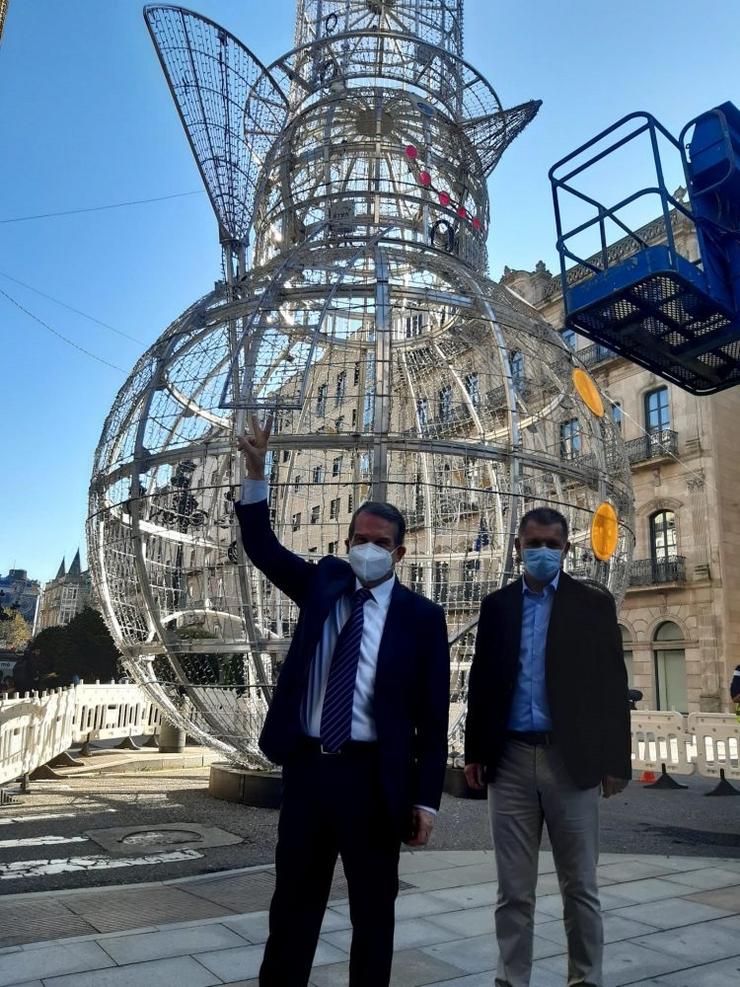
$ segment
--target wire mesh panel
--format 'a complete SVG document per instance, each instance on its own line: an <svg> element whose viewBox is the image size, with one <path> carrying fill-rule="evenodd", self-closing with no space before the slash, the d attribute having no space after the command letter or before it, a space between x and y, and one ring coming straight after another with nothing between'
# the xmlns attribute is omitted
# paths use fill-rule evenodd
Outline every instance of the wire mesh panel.
<svg viewBox="0 0 740 987"><path fill-rule="evenodd" d="M138 362L107 418L96 454L88 525L91 565L108 621L133 673L172 718L241 762L261 763L256 739L297 620L296 608L244 558L233 513L244 471L234 444L251 416L274 419L268 459L270 517L278 539L309 561L345 552L351 514L367 499L390 501L404 513L408 529L400 579L446 608L452 648L452 745L457 745L480 602L518 573L512 545L519 519L529 507L550 504L569 517L573 545L565 568L623 595L632 544L629 470L621 438L592 383L557 334L526 305L485 276L488 205L485 175L490 163L471 139L469 104L476 88L490 96L485 112L504 113L492 89L459 60L459 46L428 32L454 13L461 31L461 3L323 3L307 0L299 5L299 48L270 70L292 104L284 126L261 160L254 213L255 242L252 269L227 263L227 280L179 317ZM357 35L346 48L332 87L311 75L309 60L325 57L326 39L311 28L333 14ZM611 552L596 554L592 532L597 508L606 504L617 516ZM435 97L433 64L452 66L462 84L455 102L445 81ZM415 61L427 88L425 97L398 86ZM372 6L384 25L379 30L363 24ZM528 115L515 111L513 129L523 127ZM381 39L390 65L377 60Z"/></svg>

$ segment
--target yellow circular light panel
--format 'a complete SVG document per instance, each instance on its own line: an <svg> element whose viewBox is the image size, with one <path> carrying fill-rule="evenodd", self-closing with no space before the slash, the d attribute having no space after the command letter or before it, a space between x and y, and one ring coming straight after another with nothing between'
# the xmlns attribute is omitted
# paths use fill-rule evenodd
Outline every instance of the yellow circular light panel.
<svg viewBox="0 0 740 987"><path fill-rule="evenodd" d="M591 526L591 546L596 558L601 561L608 561L616 551L619 539L618 516L613 506L607 502L603 502L595 511Z"/></svg>
<svg viewBox="0 0 740 987"><path fill-rule="evenodd" d="M574 368L572 375L574 385L579 395L589 409L598 417L603 417L605 412L604 404L597 388L593 380L590 375L580 368Z"/></svg>

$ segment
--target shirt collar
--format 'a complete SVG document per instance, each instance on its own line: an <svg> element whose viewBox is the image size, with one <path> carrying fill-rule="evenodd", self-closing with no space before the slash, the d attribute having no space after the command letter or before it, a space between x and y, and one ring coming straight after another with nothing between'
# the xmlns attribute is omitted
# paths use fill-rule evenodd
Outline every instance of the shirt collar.
<svg viewBox="0 0 740 987"><path fill-rule="evenodd" d="M557 590L559 582L560 576L562 570L558 568L558 571L551 581L543 587L543 593L547 593L551 588L553 593ZM536 596L541 595L534 592L527 584L523 575L522 577L522 594L527 595Z"/></svg>
<svg viewBox="0 0 740 987"><path fill-rule="evenodd" d="M395 573L391 578L387 579L378 585L371 588L370 591L375 602L382 606L388 605L392 591L396 581ZM361 583L356 577L355 584L355 591L363 588Z"/></svg>

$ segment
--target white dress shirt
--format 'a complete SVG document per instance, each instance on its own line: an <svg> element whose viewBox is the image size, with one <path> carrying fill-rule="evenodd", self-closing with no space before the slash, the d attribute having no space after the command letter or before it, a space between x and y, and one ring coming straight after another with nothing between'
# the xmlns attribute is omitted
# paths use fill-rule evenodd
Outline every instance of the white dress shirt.
<svg viewBox="0 0 740 987"><path fill-rule="evenodd" d="M365 603L362 635L353 702L351 738L357 741L376 741L377 734L373 711L373 700L379 648L396 579L394 575L371 589L372 598ZM351 594L343 594L336 602L325 622L311 665L306 693L301 712L303 728L309 737L320 738L321 716L331 660L338 636L351 613ZM257 480L246 477L242 481L240 501L244 504L254 504L269 498L268 480ZM435 815L437 811L425 806L415 806ZM355 579L355 590L362 587L361 581Z"/></svg>

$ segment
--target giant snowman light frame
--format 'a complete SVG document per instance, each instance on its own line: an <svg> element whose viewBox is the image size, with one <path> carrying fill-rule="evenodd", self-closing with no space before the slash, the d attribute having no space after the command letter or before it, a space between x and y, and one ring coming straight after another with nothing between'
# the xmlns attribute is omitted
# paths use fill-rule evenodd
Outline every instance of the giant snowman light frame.
<svg viewBox="0 0 740 987"><path fill-rule="evenodd" d="M138 360L104 423L91 479L88 530L90 564L104 614L129 670L170 718L238 764L266 766L256 741L297 616L295 608L243 556L233 510L244 468L234 444L252 414L275 417L270 459L270 510L278 538L309 560L342 550L351 512L366 498L390 500L408 520L407 551L400 578L446 607L452 654L451 750L459 746L477 615L482 597L516 576L513 541L518 520L527 508L546 503L567 514L574 535L566 569L605 585L619 601L626 587L633 542L630 473L621 437L594 383L561 338L520 298L487 278L488 178L506 147L537 114L538 101L504 109L492 87L462 57L463 0L298 0L295 48L267 68L229 32L197 14L170 5L145 8L146 21L218 221L226 277L178 318Z"/></svg>

